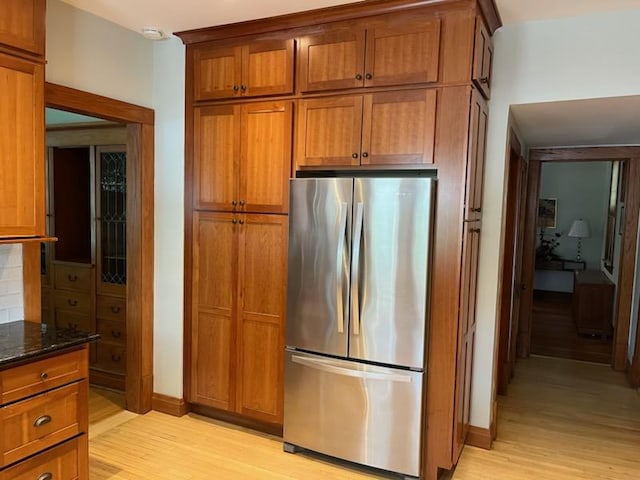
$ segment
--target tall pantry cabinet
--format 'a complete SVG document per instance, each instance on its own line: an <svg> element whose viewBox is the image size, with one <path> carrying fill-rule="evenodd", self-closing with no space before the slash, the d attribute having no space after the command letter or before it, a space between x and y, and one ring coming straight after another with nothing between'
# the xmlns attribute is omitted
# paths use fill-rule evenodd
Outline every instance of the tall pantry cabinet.
<svg viewBox="0 0 640 480"><path fill-rule="evenodd" d="M187 48L186 87L185 335L187 400L196 411L274 432L280 431L282 423L282 375L285 311L287 234L287 180L288 176L348 174L401 175L431 174L438 178L429 318L427 382L424 393L422 479L435 480L439 469L450 469L457 461L467 437L471 399L478 257L482 226L482 190L488 98L491 90L492 34L501 23L493 0L416 1L412 0L374 0L285 16L179 33Z"/></svg>

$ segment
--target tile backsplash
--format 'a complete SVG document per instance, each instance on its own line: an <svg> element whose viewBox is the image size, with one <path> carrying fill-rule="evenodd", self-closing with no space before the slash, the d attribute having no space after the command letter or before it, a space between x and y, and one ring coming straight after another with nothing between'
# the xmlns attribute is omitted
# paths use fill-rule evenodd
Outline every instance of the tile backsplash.
<svg viewBox="0 0 640 480"><path fill-rule="evenodd" d="M0 323L5 323L17 320L22 320L24 315L23 302L23 281L22 258L22 246L19 244L6 244L0 246Z"/></svg>

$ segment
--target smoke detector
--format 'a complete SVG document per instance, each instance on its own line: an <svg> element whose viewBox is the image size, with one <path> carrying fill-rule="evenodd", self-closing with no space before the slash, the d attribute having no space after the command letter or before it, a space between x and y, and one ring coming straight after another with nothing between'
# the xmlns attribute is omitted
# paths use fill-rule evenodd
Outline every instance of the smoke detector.
<svg viewBox="0 0 640 480"><path fill-rule="evenodd" d="M141 32L144 37L151 40L159 40L163 39L163 32L158 29L154 27L144 27Z"/></svg>

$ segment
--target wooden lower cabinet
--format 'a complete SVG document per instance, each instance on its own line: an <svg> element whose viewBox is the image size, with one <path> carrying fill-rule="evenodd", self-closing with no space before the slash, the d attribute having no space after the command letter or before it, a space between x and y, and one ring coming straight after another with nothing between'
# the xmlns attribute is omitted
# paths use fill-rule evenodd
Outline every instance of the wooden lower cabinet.
<svg viewBox="0 0 640 480"><path fill-rule="evenodd" d="M283 411L283 362L288 220L285 215L240 214L205 212L195 212L193 220L192 268L192 316L191 387L188 393L190 402L216 408L268 423L281 424Z"/></svg>

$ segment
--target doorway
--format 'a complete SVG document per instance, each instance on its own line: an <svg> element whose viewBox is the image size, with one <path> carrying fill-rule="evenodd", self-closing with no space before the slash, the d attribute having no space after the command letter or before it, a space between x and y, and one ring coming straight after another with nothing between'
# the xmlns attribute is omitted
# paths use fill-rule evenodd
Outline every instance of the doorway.
<svg viewBox="0 0 640 480"><path fill-rule="evenodd" d="M126 277L126 347L125 404L127 409L136 413L145 413L150 410L153 390L153 218L154 168L154 112L150 109L55 84L45 83L45 103L47 107L124 124L126 129L126 251L127 255L126 268L123 273ZM33 263L40 263L40 252L33 250L27 253Z"/></svg>

